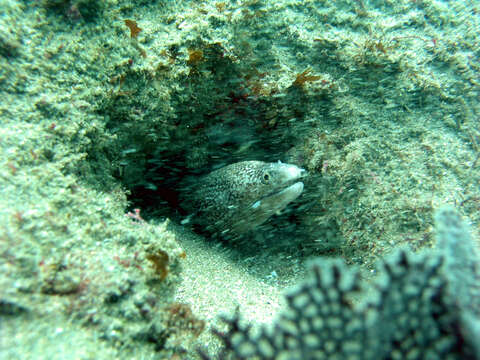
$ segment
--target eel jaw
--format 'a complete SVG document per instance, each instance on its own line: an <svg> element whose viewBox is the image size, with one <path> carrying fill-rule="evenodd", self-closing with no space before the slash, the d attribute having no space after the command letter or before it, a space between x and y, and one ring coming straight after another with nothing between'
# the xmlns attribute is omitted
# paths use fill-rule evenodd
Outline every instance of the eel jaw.
<svg viewBox="0 0 480 360"><path fill-rule="evenodd" d="M299 179L305 176L307 172L303 169L291 164L285 164L279 163L281 175L281 184L276 189L257 200L250 205L240 210L235 217L235 221L231 223L227 232L235 234L241 234L253 229L267 221L272 216L281 212L288 204L296 199L303 192L304 184Z"/></svg>
<svg viewBox="0 0 480 360"><path fill-rule="evenodd" d="M278 192L273 193L266 196L260 200L256 201L251 207L255 212L268 214L268 218L274 214L278 214L282 210L291 202L297 198L303 192L304 186L303 182L296 182L289 186Z"/></svg>
<svg viewBox="0 0 480 360"><path fill-rule="evenodd" d="M239 216L239 221L232 225L233 231L239 233L243 232L248 229L253 229L267 221L272 216L281 212L287 205L298 197L302 193L304 186L303 182L295 182L295 183L277 192L271 194L254 203L244 211L244 216Z"/></svg>
<svg viewBox="0 0 480 360"><path fill-rule="evenodd" d="M263 213L268 214L264 221L274 214L279 214L288 204L294 200L303 192L304 186L303 182L299 181L298 180L306 175L307 171L295 165L279 163L277 165L281 167L280 171L282 175L282 182L283 184L281 189L277 189L261 198L253 204L251 208L257 211L257 215Z"/></svg>

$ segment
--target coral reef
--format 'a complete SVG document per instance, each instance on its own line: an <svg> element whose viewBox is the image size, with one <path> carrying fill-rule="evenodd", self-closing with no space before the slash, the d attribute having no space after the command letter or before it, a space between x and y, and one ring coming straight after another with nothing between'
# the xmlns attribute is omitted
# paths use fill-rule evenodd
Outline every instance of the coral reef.
<svg viewBox="0 0 480 360"><path fill-rule="evenodd" d="M313 264L309 277L285 295L288 305L271 328L262 328L254 334L250 325L242 323L238 312L232 317L222 317L228 325L228 331L213 330L226 346L218 357L238 359L413 359L480 359L478 330L480 325L480 295L478 284L480 277L480 265L475 246L469 236L467 227L453 209L447 208L439 211L436 217L438 248L417 254L403 248L384 259L378 267L378 275L370 285L362 281L358 270L347 268L343 262L332 260L318 260ZM460 251L459 246L470 251Z"/></svg>

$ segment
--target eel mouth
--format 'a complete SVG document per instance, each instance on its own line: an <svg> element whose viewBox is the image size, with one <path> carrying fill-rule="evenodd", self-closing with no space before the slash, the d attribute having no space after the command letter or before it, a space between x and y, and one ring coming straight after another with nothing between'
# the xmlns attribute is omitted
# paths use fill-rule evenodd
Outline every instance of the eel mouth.
<svg viewBox="0 0 480 360"><path fill-rule="evenodd" d="M294 197L291 201L292 201L302 193L304 188L304 183L302 182L296 182L281 191L277 194L289 197L294 196Z"/></svg>
<svg viewBox="0 0 480 360"><path fill-rule="evenodd" d="M275 189L262 197L252 204L251 208L270 214L278 213L286 207L291 202L297 198L303 191L304 187L304 183L298 180L306 176L307 171L294 165L284 164L284 168L282 170L284 180L282 186L279 188Z"/></svg>
<svg viewBox="0 0 480 360"><path fill-rule="evenodd" d="M249 226L255 227L265 222L267 219L276 214L280 214L283 209L291 202L301 195L304 187L303 182L296 182L291 185L277 192L272 193L255 202L248 210L248 220Z"/></svg>
<svg viewBox="0 0 480 360"><path fill-rule="evenodd" d="M304 182L295 182L291 185L286 187L279 191L271 193L266 196L260 200L264 205L268 205L270 207L272 212L276 213L284 209L288 204L296 199L303 192L304 186Z"/></svg>
<svg viewBox="0 0 480 360"><path fill-rule="evenodd" d="M283 164L283 169L281 170L283 177L283 183L281 187L273 190L273 191L267 194L258 200L262 201L267 198L274 197L278 199L285 198L285 200L290 199L288 202L292 201L299 196L302 192L304 188L303 182L297 181L307 175L307 171L294 165Z"/></svg>
<svg viewBox="0 0 480 360"><path fill-rule="evenodd" d="M298 198L303 191L304 187L304 183L298 180L306 175L306 171L294 165L282 164L281 174L282 180L280 186L258 199L250 206L241 211L243 215L237 218L243 219L236 222L232 227L233 231L240 233L245 230L252 229L264 223L267 219L276 214L280 214L282 210L286 208L288 204Z"/></svg>

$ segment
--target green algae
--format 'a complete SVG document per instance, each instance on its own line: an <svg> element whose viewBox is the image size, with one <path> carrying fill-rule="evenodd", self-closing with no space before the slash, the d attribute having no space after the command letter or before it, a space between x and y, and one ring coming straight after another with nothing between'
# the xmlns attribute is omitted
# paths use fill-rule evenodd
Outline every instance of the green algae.
<svg viewBox="0 0 480 360"><path fill-rule="evenodd" d="M172 301L182 276L180 240L163 225L165 216L179 222L176 184L185 176L206 173L218 165L249 159L291 162L310 170L304 193L292 210L265 225L260 238L233 250L238 258L246 258L261 279L273 271L287 280L298 262L316 255L336 255L368 267L380 256L405 243L416 249L432 245L432 211L442 203L456 204L472 221L475 234L479 219L478 210L478 100L479 44L473 35L479 24L478 11L472 3L429 1L374 2L288 1L270 5L265 1L207 2L176 2L84 1L32 3L2 0L0 42L0 202L0 308L12 327L29 321L23 331L48 328L49 319L73 321L71 336L106 340L106 349L126 358L133 347L150 356L178 353L194 357L189 347L161 345L179 334L166 329L162 308ZM146 257L152 246L166 252L173 262L163 282ZM148 223L137 224L124 215L133 205L140 207ZM305 68L319 78L300 87L292 85ZM132 40L123 20L134 19L143 30ZM189 50L203 53L196 61L189 61ZM139 308L150 307L150 317L143 317ZM22 353L22 342L8 354ZM3 340L1 351L10 345Z"/></svg>

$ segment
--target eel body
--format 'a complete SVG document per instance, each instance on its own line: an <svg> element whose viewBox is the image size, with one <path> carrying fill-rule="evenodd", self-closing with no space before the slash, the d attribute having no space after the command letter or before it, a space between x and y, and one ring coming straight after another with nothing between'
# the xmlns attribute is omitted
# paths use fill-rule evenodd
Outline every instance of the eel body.
<svg viewBox="0 0 480 360"><path fill-rule="evenodd" d="M299 181L306 174L305 170L291 164L281 163L270 163L259 161L243 161L220 168L200 178L188 195L188 207L194 223L201 226L203 230L224 238L232 238L250 231L263 223L274 214L278 213L302 193L304 186L303 182Z"/></svg>

